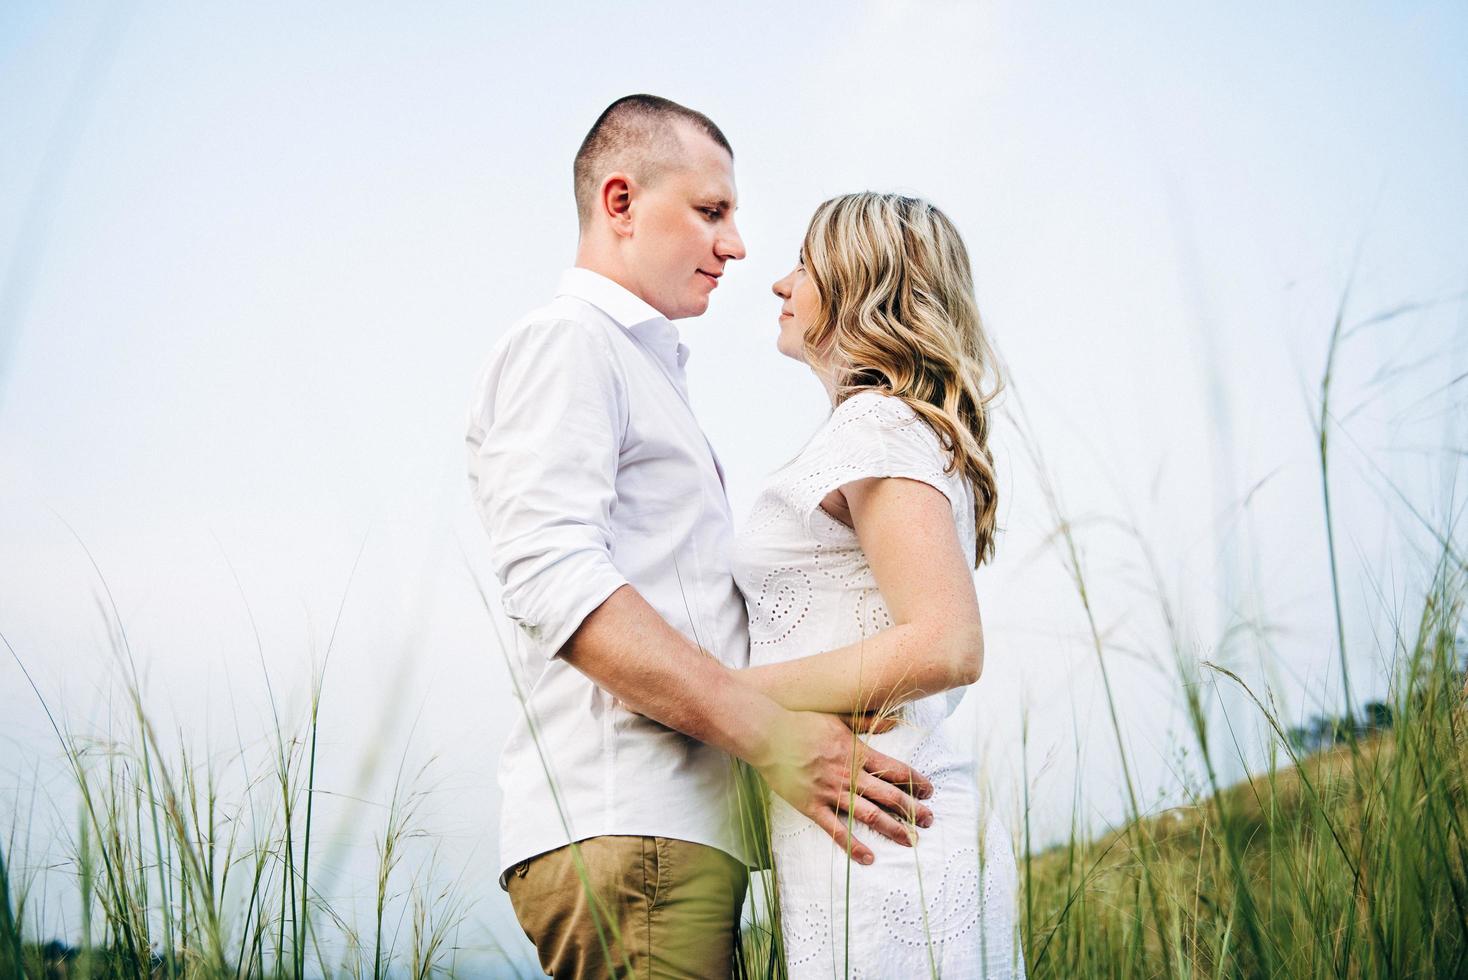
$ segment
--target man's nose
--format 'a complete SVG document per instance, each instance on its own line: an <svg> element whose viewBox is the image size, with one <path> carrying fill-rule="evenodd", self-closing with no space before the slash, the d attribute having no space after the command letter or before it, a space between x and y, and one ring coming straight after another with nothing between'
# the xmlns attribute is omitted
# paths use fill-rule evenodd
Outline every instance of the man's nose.
<svg viewBox="0 0 1468 980"><path fill-rule="evenodd" d="M716 244L716 253L726 260L739 260L745 258L747 253L744 244L736 226L731 221L726 232L719 239Z"/></svg>

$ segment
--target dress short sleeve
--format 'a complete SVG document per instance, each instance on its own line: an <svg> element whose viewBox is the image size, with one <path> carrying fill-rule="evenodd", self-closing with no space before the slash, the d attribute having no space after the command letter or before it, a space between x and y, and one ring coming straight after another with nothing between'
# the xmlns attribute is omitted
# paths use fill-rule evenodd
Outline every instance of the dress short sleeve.
<svg viewBox="0 0 1468 980"><path fill-rule="evenodd" d="M821 509L820 503L831 491L859 479L893 477L911 479L931 485L946 496L960 522L965 508L972 508L961 474L945 472L951 458L930 426L902 399L872 391L855 394L841 403L810 446L815 464L807 469L794 489L793 499L806 530L820 541L847 535L852 532Z"/></svg>

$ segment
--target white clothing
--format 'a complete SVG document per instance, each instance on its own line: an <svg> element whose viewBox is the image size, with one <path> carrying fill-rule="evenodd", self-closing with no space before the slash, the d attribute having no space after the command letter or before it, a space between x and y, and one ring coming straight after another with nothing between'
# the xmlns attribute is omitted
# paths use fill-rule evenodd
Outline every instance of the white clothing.
<svg viewBox="0 0 1468 980"><path fill-rule="evenodd" d="M867 739L873 748L907 762L933 782L933 827L920 831L917 846L906 848L868 831L859 835L876 855L870 867L852 863L827 834L777 796L771 799L772 844L789 975L793 979L822 977L885 978L939 975L950 980L971 977L1023 977L1024 968L1017 942L1017 874L1009 836L995 814L980 804L971 755L949 736L945 722L962 691L928 697L903 705L899 728ZM972 490L961 472L944 473L949 458L932 429L904 402L869 390L845 399L796 459L773 476L736 539L735 576L749 606L750 665L778 662L848 645L893 624L854 531L825 513L819 503L832 490L863 477L901 477L931 484L949 499L965 554L974 554L975 534Z"/></svg>
<svg viewBox="0 0 1468 980"><path fill-rule="evenodd" d="M688 404L684 370L687 353L673 324L629 291L590 270L572 269L563 274L556 299L517 322L498 345L475 386L467 439L470 483L512 630L512 667L525 700L500 759L499 782L503 794L500 852L502 870L573 841L604 835L662 836L713 846L744 860L734 812L733 767L728 755L632 712L556 655L585 618L621 585L630 583L666 621L731 667L743 667L747 659L746 609L731 576L732 521L718 463ZM560 795L559 809L545 770L548 765Z"/></svg>

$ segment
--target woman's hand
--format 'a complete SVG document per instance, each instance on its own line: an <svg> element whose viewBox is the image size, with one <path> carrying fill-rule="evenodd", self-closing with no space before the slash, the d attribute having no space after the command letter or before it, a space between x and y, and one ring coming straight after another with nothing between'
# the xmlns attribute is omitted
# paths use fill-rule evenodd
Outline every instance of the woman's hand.
<svg viewBox="0 0 1468 980"><path fill-rule="evenodd" d="M842 721L856 734L870 735L886 733L898 727L901 721L900 716L894 712L869 711L857 714L836 714L837 718Z"/></svg>

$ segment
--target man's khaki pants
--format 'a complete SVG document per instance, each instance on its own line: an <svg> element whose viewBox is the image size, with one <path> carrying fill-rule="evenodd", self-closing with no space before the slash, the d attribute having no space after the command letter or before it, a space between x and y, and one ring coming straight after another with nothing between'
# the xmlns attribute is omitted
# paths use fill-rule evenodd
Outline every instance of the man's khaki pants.
<svg viewBox="0 0 1468 980"><path fill-rule="evenodd" d="M663 837L602 836L577 843L584 874L578 873L571 845L544 853L511 869L507 877L509 896L520 925L535 945L544 971L555 978L628 977L689 978L729 978L747 880L745 866L717 848Z"/></svg>

